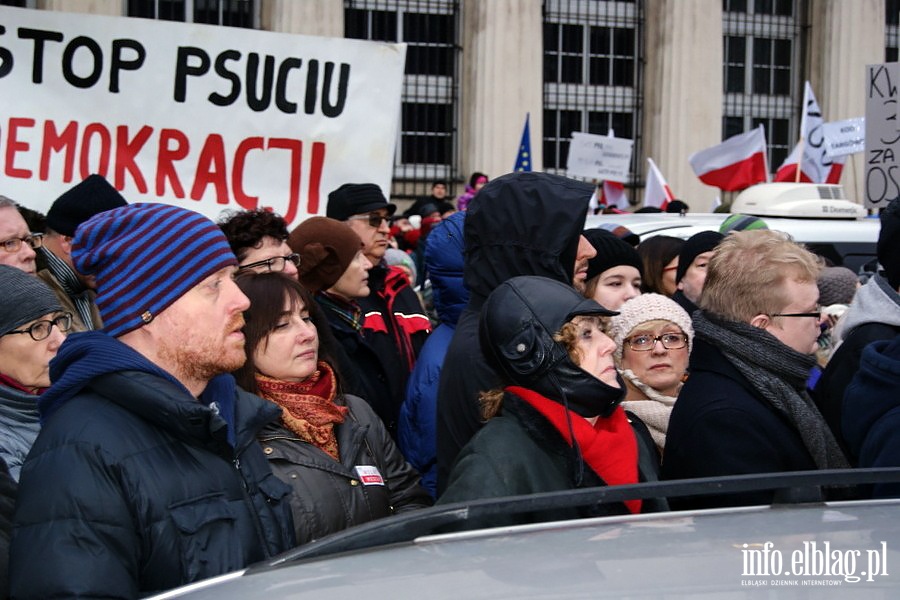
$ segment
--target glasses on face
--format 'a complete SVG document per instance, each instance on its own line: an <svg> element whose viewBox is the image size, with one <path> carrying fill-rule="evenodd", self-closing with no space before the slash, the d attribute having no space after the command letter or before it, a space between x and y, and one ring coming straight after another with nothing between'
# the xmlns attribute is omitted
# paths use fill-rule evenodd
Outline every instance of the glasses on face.
<svg viewBox="0 0 900 600"><path fill-rule="evenodd" d="M4 335L13 334L29 334L34 341L41 341L49 337L54 326L63 332L68 332L72 325L72 313L66 313L51 320L40 320L35 322L26 329L18 330L13 330Z"/></svg>
<svg viewBox="0 0 900 600"><path fill-rule="evenodd" d="M253 270L263 272L283 272L288 262L299 268L301 263L300 254L294 253L284 256L277 256L240 266L238 271Z"/></svg>
<svg viewBox="0 0 900 600"><path fill-rule="evenodd" d="M23 243L25 243L34 250L42 247L43 234L37 233L32 233L22 238L13 238L0 242L0 246L8 253L15 253L19 251Z"/></svg>
<svg viewBox="0 0 900 600"><path fill-rule="evenodd" d="M770 315L773 317L811 317L821 321L821 310L817 310L817 311L801 313L777 313Z"/></svg>
<svg viewBox="0 0 900 600"><path fill-rule="evenodd" d="M649 351L653 349L657 341L661 342L664 348L669 350L680 349L685 347L687 343L687 336L682 333L665 333L658 336L644 335L638 335L623 339L623 341L628 344L629 348L634 351Z"/></svg>
<svg viewBox="0 0 900 600"><path fill-rule="evenodd" d="M367 220L368 225L374 228L379 228L383 222L388 221L389 217L386 215L379 213L370 213L363 215L356 215L348 217L351 220Z"/></svg>

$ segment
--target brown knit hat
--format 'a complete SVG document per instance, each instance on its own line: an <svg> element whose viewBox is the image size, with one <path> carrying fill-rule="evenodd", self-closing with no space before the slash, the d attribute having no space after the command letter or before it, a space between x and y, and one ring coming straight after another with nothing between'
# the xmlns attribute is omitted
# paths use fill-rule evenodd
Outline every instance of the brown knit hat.
<svg viewBox="0 0 900 600"><path fill-rule="evenodd" d="M312 294L332 287L340 278L357 254L365 246L358 235L345 223L326 217L311 217L298 225L291 233L287 241L292 251L300 255L299 280Z"/></svg>

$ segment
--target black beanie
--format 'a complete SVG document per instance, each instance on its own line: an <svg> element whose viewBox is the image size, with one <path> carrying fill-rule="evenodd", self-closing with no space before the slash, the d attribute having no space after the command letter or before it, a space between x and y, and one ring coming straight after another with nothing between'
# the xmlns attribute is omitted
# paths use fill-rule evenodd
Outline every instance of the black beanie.
<svg viewBox="0 0 900 600"><path fill-rule="evenodd" d="M724 235L716 231L702 231L692 236L685 242L679 255L679 260L676 272L675 279L676 283L680 282L683 277L695 258L701 254L712 250L724 239Z"/></svg>
<svg viewBox="0 0 900 600"><path fill-rule="evenodd" d="M897 290L900 286L900 198L895 198L880 214L881 227L877 244L877 257L884 271L884 275L888 281L892 289Z"/></svg>
<svg viewBox="0 0 900 600"><path fill-rule="evenodd" d="M66 191L56 199L46 214L46 226L51 229L63 235L73 237L78 226L97 214L128 205L126 201L116 189L105 179L100 175L92 174L78 184Z"/></svg>
<svg viewBox="0 0 900 600"><path fill-rule="evenodd" d="M633 266L643 275L643 264L641 259L634 247L607 230L598 228L584 231L584 235L598 253L595 257L588 261L587 281L613 267L622 265Z"/></svg>

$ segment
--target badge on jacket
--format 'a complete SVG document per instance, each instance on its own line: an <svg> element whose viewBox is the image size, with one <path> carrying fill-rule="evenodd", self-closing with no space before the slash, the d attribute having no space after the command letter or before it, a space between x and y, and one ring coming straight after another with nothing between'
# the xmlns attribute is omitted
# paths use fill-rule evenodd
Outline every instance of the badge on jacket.
<svg viewBox="0 0 900 600"><path fill-rule="evenodd" d="M360 465L355 467L357 473L361 482L365 485L380 485L384 487L385 483L383 478L376 466Z"/></svg>

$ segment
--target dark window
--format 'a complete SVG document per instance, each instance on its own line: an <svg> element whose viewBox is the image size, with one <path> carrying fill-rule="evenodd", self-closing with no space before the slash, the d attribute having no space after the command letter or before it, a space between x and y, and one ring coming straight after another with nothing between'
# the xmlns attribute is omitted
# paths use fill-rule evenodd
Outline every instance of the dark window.
<svg viewBox="0 0 900 600"><path fill-rule="evenodd" d="M723 0L723 12L746 12L747 8L746 0Z"/></svg>
<svg viewBox="0 0 900 600"><path fill-rule="evenodd" d="M248 28L253 28L256 10L256 2L252 0L193 0L193 15L187 15L187 3L183 0L128 0L126 7L128 16L180 22L188 22Z"/></svg>
<svg viewBox="0 0 900 600"><path fill-rule="evenodd" d="M755 0L754 5L754 13L759 14L789 17L793 15L793 0Z"/></svg>
<svg viewBox="0 0 900 600"><path fill-rule="evenodd" d="M725 40L725 91L733 93L742 93L745 89L746 65L746 37L725 36Z"/></svg>

